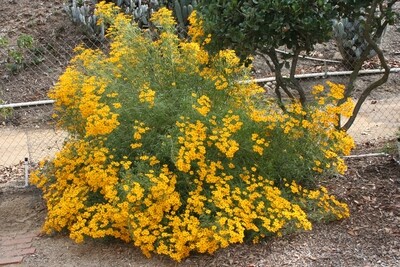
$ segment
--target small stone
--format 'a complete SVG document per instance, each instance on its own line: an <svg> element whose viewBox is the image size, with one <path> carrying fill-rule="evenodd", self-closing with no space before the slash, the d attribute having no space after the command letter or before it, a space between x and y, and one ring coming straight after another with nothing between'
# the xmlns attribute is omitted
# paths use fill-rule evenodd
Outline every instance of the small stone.
<svg viewBox="0 0 400 267"><path fill-rule="evenodd" d="M329 72L333 72L336 71L336 67L332 66L329 66L328 69Z"/></svg>
<svg viewBox="0 0 400 267"><path fill-rule="evenodd" d="M335 52L335 54L333 56L333 60L343 60L343 58L340 52Z"/></svg>

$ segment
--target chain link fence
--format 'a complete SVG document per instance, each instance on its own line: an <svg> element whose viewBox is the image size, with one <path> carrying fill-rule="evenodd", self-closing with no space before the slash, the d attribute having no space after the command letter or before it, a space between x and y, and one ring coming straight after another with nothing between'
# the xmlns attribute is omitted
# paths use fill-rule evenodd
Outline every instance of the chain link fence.
<svg viewBox="0 0 400 267"><path fill-rule="evenodd" d="M48 99L47 93L65 69L74 53L74 49L77 45L82 43L88 47L99 48L104 48L104 44L91 40L83 32L76 31L72 33L68 32L58 32L46 38L39 38L25 34L17 35L8 41L0 38L0 186L24 186L27 168L34 168L38 162L44 158L53 156L62 147L64 140L68 137L66 133L56 129L52 114L52 101ZM371 94L363 106L350 132L358 143L394 139L398 134L400 123L400 78L399 69L400 55L398 38L382 44L387 57L392 68L392 72L387 83ZM321 84L328 80L339 83L345 83L348 78L349 72L344 71L343 64L333 43L319 45L315 53L301 59L299 77L305 88L311 88L315 84ZM272 72L268 71L268 66L264 65L256 60L255 65L255 75L259 82L268 90L273 92L274 80ZM361 89L378 78L381 71L372 60L366 69L356 85Z"/></svg>

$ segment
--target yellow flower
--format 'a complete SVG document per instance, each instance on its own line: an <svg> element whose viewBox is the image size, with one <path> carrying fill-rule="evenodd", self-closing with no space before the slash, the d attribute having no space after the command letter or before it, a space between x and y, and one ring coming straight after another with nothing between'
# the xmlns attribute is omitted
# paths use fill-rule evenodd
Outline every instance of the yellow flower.
<svg viewBox="0 0 400 267"><path fill-rule="evenodd" d="M173 18L172 11L164 7L161 7L157 12L153 13L150 20L156 25L159 26L168 28L173 27L176 23L174 19Z"/></svg>
<svg viewBox="0 0 400 267"><path fill-rule="evenodd" d="M324 91L324 86L322 85L315 85L312 90L312 94L314 95L318 95Z"/></svg>
<svg viewBox="0 0 400 267"><path fill-rule="evenodd" d="M149 102L149 106L152 107L154 106L154 102L156 93L154 90L150 89L149 84L144 84L140 90L139 93L139 101L143 103L147 102L148 104Z"/></svg>
<svg viewBox="0 0 400 267"><path fill-rule="evenodd" d="M100 1L100 2L96 4L95 14L98 18L97 24L99 25L113 21L121 9L113 3L106 3L106 1Z"/></svg>
<svg viewBox="0 0 400 267"><path fill-rule="evenodd" d="M196 11L193 11L190 15L188 19L189 21L188 35L190 36L193 42L195 42L200 43L204 36L203 23L203 22L199 17L199 16ZM208 40L206 41L210 41L210 37L212 36L207 36Z"/></svg>
<svg viewBox="0 0 400 267"><path fill-rule="evenodd" d="M330 88L330 91L328 95L334 98L335 99L339 100L344 98L344 94L345 86L343 85L333 83L328 81L327 83Z"/></svg>
<svg viewBox="0 0 400 267"><path fill-rule="evenodd" d="M197 104L198 102L199 106L193 105L193 108L197 110L201 115L206 116L209 112L211 108L211 100L206 95L202 95L201 97L197 99Z"/></svg>

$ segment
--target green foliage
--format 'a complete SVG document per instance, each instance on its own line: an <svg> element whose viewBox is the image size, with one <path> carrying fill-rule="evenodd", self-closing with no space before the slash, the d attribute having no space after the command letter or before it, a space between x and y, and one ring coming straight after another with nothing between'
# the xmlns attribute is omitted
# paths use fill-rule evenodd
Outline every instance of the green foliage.
<svg viewBox="0 0 400 267"><path fill-rule="evenodd" d="M313 46L329 39L332 31L331 20L336 16L333 6L326 0L315 1L311 0L265 1L241 0L236 1L222 0L201 0L197 9L204 20L205 30L213 36L213 40L207 48L211 51L217 51L222 48L233 48L244 59L251 55L258 53L268 56L267 62L275 73L276 79L276 86L275 91L278 98L282 103L282 91L294 101L297 97L304 106L306 99L305 91L300 84L294 77L296 71L298 59L301 52L313 50ZM288 58L281 59L275 49L284 46L293 51L292 60L288 62ZM282 73L284 65L290 69L290 78L285 78Z"/></svg>
<svg viewBox="0 0 400 267"><path fill-rule="evenodd" d="M34 44L34 40L32 36L25 34L23 34L19 36L17 40L17 44L18 48L23 49L32 49Z"/></svg>
<svg viewBox="0 0 400 267"><path fill-rule="evenodd" d="M5 47L7 46L9 42L8 42L7 38L0 36L0 48Z"/></svg>
<svg viewBox="0 0 400 267"><path fill-rule="evenodd" d="M264 1L242 0L235 1L223 0L200 0L198 9L203 17L205 22L206 31L210 31L213 36L213 45L218 49L222 47L229 47L233 48L244 55L253 54L256 50L265 51L282 46L309 51L313 49L314 44L328 40L331 32L331 24L330 20L334 17L333 6L327 1L302 0L290 1Z"/></svg>
<svg viewBox="0 0 400 267"><path fill-rule="evenodd" d="M12 116L13 112L13 109L11 108L0 108L0 118L5 119L5 120L11 116ZM0 97L0 105L6 104L5 103Z"/></svg>
<svg viewBox="0 0 400 267"><path fill-rule="evenodd" d="M36 42L32 36L25 34L21 34L16 41L16 46L11 45L8 40L4 37L0 38L0 48L2 48L7 56L5 66L11 73L15 74L19 71L29 66L38 64L44 60L42 52L42 49L39 48Z"/></svg>
<svg viewBox="0 0 400 267"><path fill-rule="evenodd" d="M399 1L397 0L339 0L329 0L335 7L339 13L339 17L345 17L353 19L361 16L365 16L366 12L371 6L376 5L383 16L386 17L389 24L393 24L399 16L398 12L393 8L395 3ZM375 23L379 23L378 21Z"/></svg>

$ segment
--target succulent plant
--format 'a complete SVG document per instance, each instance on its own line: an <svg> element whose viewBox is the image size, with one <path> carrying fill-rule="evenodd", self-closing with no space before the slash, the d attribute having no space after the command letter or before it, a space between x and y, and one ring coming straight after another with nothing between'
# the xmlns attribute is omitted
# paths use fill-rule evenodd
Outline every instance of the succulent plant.
<svg viewBox="0 0 400 267"><path fill-rule="evenodd" d="M152 13L156 11L161 7L166 7L174 10L174 13L179 25L179 32L185 32L188 21L187 19L197 4L197 0L120 0L109 0L109 2L113 2L120 7L123 12L127 14L131 14L140 27L145 28L149 27L149 19ZM97 18L94 14L95 5L98 3L98 0L70 0L64 4L64 8L74 22L84 25L89 34L93 36L100 37L100 39L104 39L105 30L103 25L101 26L97 25Z"/></svg>
<svg viewBox="0 0 400 267"><path fill-rule="evenodd" d="M104 38L104 30L102 26L97 25L97 18L94 12L95 4L98 2L95 0L71 0L64 4L64 9L70 16L73 22L84 25L86 30L88 31L90 35L98 35Z"/></svg>
<svg viewBox="0 0 400 267"><path fill-rule="evenodd" d="M97 18L94 12L95 6L98 2L98 0L70 0L64 4L64 9L70 16L73 22L83 25L90 35L100 37L100 39L104 39L104 34L105 32L104 25L97 25ZM152 12L156 11L159 7L163 6L165 2L168 4L171 0L161 1L161 5L158 0L113 0L114 3L121 8L122 11L127 14L132 14L134 18L139 24L140 27L148 27L149 22L149 18Z"/></svg>
<svg viewBox="0 0 400 267"><path fill-rule="evenodd" d="M368 45L367 41L364 39L363 32L364 30L362 18L352 21L347 18L343 18L339 20L333 20L333 29L334 37L338 47L339 51L343 58L344 63L350 67L353 67L353 65L360 57L363 52L367 49ZM374 57L376 54L374 50L371 50L368 55L368 59ZM374 40L379 46L381 38L377 39L379 40Z"/></svg>
<svg viewBox="0 0 400 267"><path fill-rule="evenodd" d="M188 18L193 10L197 5L197 1L195 0L175 0L174 3L174 13L181 27L185 27L187 24Z"/></svg>

